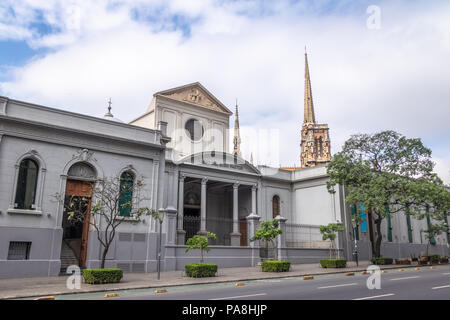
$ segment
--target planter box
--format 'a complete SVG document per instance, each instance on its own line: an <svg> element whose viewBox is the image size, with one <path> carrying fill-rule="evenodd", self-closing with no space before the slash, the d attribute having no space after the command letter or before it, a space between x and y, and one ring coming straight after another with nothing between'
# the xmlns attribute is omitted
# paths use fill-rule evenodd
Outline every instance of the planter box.
<svg viewBox="0 0 450 320"><path fill-rule="evenodd" d="M396 259L395 262L396 265L411 265L411 261L407 259Z"/></svg>
<svg viewBox="0 0 450 320"><path fill-rule="evenodd" d="M320 263L323 268L345 268L347 260L345 259L322 259L324 260L320 260Z"/></svg>
<svg viewBox="0 0 450 320"><path fill-rule="evenodd" d="M262 271L265 272L288 272L290 269L290 262L288 261L265 261L261 263L262 269Z"/></svg>
<svg viewBox="0 0 450 320"><path fill-rule="evenodd" d="M389 265L393 263L393 259L392 258L384 257L381 257L377 258L372 258L371 261L373 264L378 265Z"/></svg>
<svg viewBox="0 0 450 320"><path fill-rule="evenodd" d="M200 278L203 277L213 277L217 274L218 267L216 264L198 263L195 263L191 264L186 264L185 267L185 272L188 277Z"/></svg>
<svg viewBox="0 0 450 320"><path fill-rule="evenodd" d="M449 259L447 258L441 258L439 262L442 264L448 264L449 263Z"/></svg>
<svg viewBox="0 0 450 320"><path fill-rule="evenodd" d="M108 269L83 269L83 276L86 283L93 284L97 284L116 283L120 282L123 276L123 271L120 269L115 269L112 268Z"/></svg>

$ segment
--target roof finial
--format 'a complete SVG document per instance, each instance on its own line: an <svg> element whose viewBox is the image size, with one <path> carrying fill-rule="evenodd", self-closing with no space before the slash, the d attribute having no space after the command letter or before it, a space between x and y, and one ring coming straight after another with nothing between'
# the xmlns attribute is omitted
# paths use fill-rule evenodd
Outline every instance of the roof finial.
<svg viewBox="0 0 450 320"><path fill-rule="evenodd" d="M110 98L108 102L108 111L105 115L105 117L113 117L112 113L111 112L112 107L110 106L112 105L111 98Z"/></svg>

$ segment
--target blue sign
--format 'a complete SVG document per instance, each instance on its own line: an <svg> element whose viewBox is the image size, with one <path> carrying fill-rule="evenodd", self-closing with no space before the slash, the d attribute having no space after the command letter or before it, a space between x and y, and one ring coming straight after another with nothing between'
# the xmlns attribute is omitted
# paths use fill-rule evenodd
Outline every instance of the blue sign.
<svg viewBox="0 0 450 320"><path fill-rule="evenodd" d="M366 232L367 232L367 213L365 204L360 204L360 209L361 227L361 231Z"/></svg>

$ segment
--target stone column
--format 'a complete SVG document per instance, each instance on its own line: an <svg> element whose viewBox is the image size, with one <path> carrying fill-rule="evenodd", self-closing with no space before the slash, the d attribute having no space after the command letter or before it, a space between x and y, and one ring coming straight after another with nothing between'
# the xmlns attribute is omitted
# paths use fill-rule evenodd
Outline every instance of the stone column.
<svg viewBox="0 0 450 320"><path fill-rule="evenodd" d="M233 231L230 235L231 241L231 246L240 246L240 240L241 234L239 233L238 208L238 195L239 183L237 182L233 184Z"/></svg>
<svg viewBox="0 0 450 320"><path fill-rule="evenodd" d="M278 260L282 260L286 259L286 232L286 221L288 220L280 215L274 218L277 219L279 223L279 230L280 228L282 230L282 234L277 237Z"/></svg>
<svg viewBox="0 0 450 320"><path fill-rule="evenodd" d="M253 214L257 215L257 187L258 186L254 185L252 187L252 203L251 214Z"/></svg>
<svg viewBox="0 0 450 320"><path fill-rule="evenodd" d="M177 234L177 244L180 245L184 245L185 243L185 237L186 231L185 231L183 226L184 210L184 183L185 175L181 173L180 173L179 177L178 194L178 213Z"/></svg>
<svg viewBox="0 0 450 320"><path fill-rule="evenodd" d="M206 225L206 207L207 187L207 183L208 179L207 178L203 178L201 182L201 218L200 231L197 233L201 235L205 235L207 234Z"/></svg>
<svg viewBox="0 0 450 320"><path fill-rule="evenodd" d="M167 244L171 245L175 244L176 240L176 226L177 220L176 222L177 211L173 209L167 209L165 213L165 222L166 242Z"/></svg>
<svg viewBox="0 0 450 320"><path fill-rule="evenodd" d="M259 240L256 240L250 243L250 239L255 235L256 231L259 227L259 224L260 216L257 215L253 213L250 214L250 215L246 217L247 221L248 237L248 241L249 245L251 248L251 264L252 266L256 266L260 261L259 246Z"/></svg>

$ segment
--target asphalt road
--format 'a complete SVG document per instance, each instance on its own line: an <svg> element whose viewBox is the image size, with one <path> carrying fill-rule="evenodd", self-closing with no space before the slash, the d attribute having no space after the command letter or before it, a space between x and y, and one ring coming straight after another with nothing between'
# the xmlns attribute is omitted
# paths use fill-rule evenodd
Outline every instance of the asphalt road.
<svg viewBox="0 0 450 320"><path fill-rule="evenodd" d="M300 277L247 281L243 285L238 287L233 283L166 287L167 293L155 293L153 289L145 289L116 291L120 296L113 298L104 298L105 292L62 296L56 297L56 299L92 299L161 300L393 300L397 299L406 300L450 300L450 266L438 266L433 269L429 267L421 267L419 271L412 268L405 268L403 273L393 268L380 275L380 280L381 289L368 289L366 282L370 275L362 275L356 272L354 276L347 276L340 274L316 276L313 280L304 280Z"/></svg>

